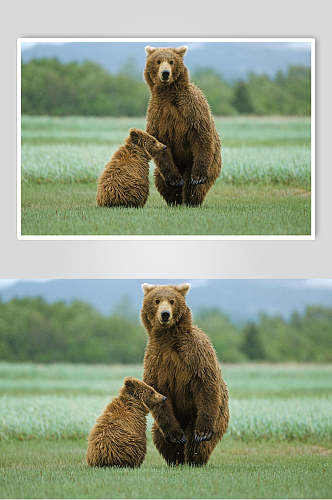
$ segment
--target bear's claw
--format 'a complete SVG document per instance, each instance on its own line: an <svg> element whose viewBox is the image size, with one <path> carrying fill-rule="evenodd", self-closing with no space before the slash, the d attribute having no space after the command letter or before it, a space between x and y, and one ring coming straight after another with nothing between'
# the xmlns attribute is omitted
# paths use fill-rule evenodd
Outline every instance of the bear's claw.
<svg viewBox="0 0 332 500"><path fill-rule="evenodd" d="M191 180L191 184L195 186L196 185L203 184L207 181L207 177L206 176L204 177L197 177L193 178L192 176Z"/></svg>
<svg viewBox="0 0 332 500"><path fill-rule="evenodd" d="M212 436L212 432L207 432L209 433L201 435L195 434L194 437L194 441L199 442L208 441L210 440Z"/></svg>
<svg viewBox="0 0 332 500"><path fill-rule="evenodd" d="M185 435L183 435L180 439L176 439L172 442L174 442L178 444L185 444L187 440L186 439Z"/></svg>

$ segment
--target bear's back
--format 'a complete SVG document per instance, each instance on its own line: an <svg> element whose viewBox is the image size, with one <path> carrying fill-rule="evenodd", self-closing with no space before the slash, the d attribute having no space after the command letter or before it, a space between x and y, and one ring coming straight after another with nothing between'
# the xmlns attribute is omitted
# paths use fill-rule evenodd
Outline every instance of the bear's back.
<svg viewBox="0 0 332 500"><path fill-rule="evenodd" d="M127 206L142 207L146 203L149 192L149 164L145 154L139 151L139 148L130 148L127 144L119 148L114 154L111 159L106 165L98 180L97 203L101 206Z"/></svg>
<svg viewBox="0 0 332 500"><path fill-rule="evenodd" d="M87 463L92 466L126 466L135 467L140 465L144 458L146 451L146 419L143 412L122 400L115 398L105 409L101 416L97 420L95 425L91 431L88 438Z"/></svg>

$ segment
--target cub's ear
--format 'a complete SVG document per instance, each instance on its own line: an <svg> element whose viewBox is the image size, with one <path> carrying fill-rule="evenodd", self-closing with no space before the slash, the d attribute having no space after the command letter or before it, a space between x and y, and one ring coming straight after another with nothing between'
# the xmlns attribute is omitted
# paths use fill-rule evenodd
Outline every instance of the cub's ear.
<svg viewBox="0 0 332 500"><path fill-rule="evenodd" d="M146 46L145 49L146 55L148 56L150 55L158 49L155 48L150 46Z"/></svg>
<svg viewBox="0 0 332 500"><path fill-rule="evenodd" d="M186 296L190 288L190 284L188 283L183 283L185 284L175 285L174 287L177 291L181 293L184 297Z"/></svg>
<svg viewBox="0 0 332 500"><path fill-rule="evenodd" d="M180 46L182 47L178 47L174 49L176 53L183 57L186 53L188 49L188 47L186 46Z"/></svg>
<svg viewBox="0 0 332 500"><path fill-rule="evenodd" d="M134 381L132 377L126 377L124 381L124 383L126 390L129 394L133 394L135 390L135 385Z"/></svg>
<svg viewBox="0 0 332 500"><path fill-rule="evenodd" d="M156 285L149 284L145 283L144 282L141 286L142 289L144 293L144 295L148 294L149 292L153 290L156 286Z"/></svg>
<svg viewBox="0 0 332 500"><path fill-rule="evenodd" d="M138 131L135 129L130 129L130 134L129 132L131 142L134 144L138 144L139 136Z"/></svg>

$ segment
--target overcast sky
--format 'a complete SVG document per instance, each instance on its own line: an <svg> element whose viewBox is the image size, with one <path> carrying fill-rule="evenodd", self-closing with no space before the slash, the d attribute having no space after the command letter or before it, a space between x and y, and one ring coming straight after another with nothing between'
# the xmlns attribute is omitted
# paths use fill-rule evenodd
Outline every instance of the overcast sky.
<svg viewBox="0 0 332 500"><path fill-rule="evenodd" d="M302 49L307 48L305 49L310 49L311 45L309 42L285 42L285 44L289 46L289 48L296 50ZM26 50L26 49L30 48L38 43L47 43L51 45L62 44L67 42L46 42L40 41L42 42L22 42L21 45L22 50ZM197 43L190 43L190 46L191 50L202 46L204 42L200 43L195 42ZM100 42L103 42L103 39L100 39ZM78 42L76 43L79 43L79 39ZM264 43L266 42L261 42Z"/></svg>
<svg viewBox="0 0 332 500"><path fill-rule="evenodd" d="M332 289L332 279L305 279L299 280L295 279L290 281L300 287L325 288ZM203 287L208 286L210 280L206 279L202 279L200 280L188 280L193 288ZM0 289L3 289L21 280L15 279L0 279ZM43 279L27 280L25 281L32 281L40 282L50 281ZM277 280L275 284L281 285L282 280ZM284 280L287 281L291 280Z"/></svg>

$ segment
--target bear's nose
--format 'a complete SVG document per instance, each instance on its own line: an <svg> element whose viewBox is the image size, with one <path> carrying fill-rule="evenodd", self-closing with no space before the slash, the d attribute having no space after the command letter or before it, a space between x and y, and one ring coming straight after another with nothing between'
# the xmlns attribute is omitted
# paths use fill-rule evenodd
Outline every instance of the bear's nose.
<svg viewBox="0 0 332 500"><path fill-rule="evenodd" d="M162 72L162 79L164 80L168 80L170 73L169 71L165 70L163 71Z"/></svg>
<svg viewBox="0 0 332 500"><path fill-rule="evenodd" d="M162 311L161 313L161 317L163 322L167 322L170 316L170 315L169 311Z"/></svg>
<svg viewBox="0 0 332 500"><path fill-rule="evenodd" d="M163 150L166 150L167 148L167 146L165 144L163 147Z"/></svg>
<svg viewBox="0 0 332 500"><path fill-rule="evenodd" d="M163 396L163 400L161 401L166 401L167 399L167 397L165 396Z"/></svg>

